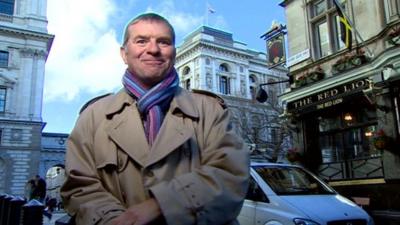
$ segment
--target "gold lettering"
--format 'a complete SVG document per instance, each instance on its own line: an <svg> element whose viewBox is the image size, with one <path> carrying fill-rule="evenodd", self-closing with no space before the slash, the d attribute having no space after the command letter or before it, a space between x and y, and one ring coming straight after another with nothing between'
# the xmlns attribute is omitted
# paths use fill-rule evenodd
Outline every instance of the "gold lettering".
<svg viewBox="0 0 400 225"><path fill-rule="evenodd" d="M310 97L306 97L308 98L305 98L295 102L294 103L295 108L303 107L312 103L312 98Z"/></svg>

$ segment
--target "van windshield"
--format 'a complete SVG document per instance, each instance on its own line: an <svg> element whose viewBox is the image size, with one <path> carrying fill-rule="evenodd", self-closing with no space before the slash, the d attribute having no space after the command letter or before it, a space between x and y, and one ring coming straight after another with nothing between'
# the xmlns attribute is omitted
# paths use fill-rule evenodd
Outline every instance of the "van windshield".
<svg viewBox="0 0 400 225"><path fill-rule="evenodd" d="M254 169L271 188L277 195L312 195L331 194L335 194L334 190L328 186L322 183L316 179L309 173L301 168L295 167L277 167L259 166L255 166Z"/></svg>

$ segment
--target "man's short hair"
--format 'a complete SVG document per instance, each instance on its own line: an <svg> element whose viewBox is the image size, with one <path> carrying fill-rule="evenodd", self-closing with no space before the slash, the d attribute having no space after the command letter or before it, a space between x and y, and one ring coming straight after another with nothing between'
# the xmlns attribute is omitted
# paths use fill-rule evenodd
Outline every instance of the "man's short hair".
<svg viewBox="0 0 400 225"><path fill-rule="evenodd" d="M175 44L175 33L174 29L167 19L166 19L158 14L154 13L143 13L145 14L141 14L130 20L125 27L123 35L123 38L122 47L126 47L125 46L129 38L129 35L128 28L132 25L140 21L156 21L161 22L167 25L168 29L169 28L172 39L173 44Z"/></svg>

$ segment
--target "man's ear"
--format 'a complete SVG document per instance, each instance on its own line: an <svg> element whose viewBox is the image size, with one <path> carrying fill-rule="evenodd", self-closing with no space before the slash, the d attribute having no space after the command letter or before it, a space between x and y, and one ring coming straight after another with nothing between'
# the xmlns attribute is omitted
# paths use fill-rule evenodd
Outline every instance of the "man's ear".
<svg viewBox="0 0 400 225"><path fill-rule="evenodd" d="M125 48L126 47L121 46L120 49L120 55L126 65L127 63L127 54L126 56L127 52Z"/></svg>

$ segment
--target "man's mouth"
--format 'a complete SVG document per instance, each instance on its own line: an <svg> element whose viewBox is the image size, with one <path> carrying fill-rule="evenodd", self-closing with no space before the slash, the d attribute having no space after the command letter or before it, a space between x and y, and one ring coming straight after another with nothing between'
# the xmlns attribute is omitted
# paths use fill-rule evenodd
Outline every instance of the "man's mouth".
<svg viewBox="0 0 400 225"><path fill-rule="evenodd" d="M162 60L143 60L142 62L147 65L152 65L154 66L161 65L165 62Z"/></svg>

